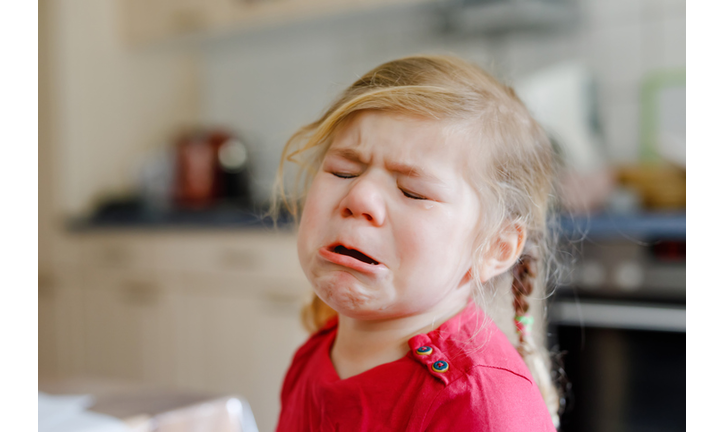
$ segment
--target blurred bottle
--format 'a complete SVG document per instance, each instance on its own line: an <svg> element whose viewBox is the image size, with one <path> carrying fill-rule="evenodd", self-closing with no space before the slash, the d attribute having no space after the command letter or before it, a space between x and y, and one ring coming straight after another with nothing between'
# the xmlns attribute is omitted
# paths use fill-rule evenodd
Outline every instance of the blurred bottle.
<svg viewBox="0 0 724 432"><path fill-rule="evenodd" d="M175 170L174 150L167 147L163 147L146 156L140 167L139 180L140 195L143 207L146 212L151 215L156 215L168 212L172 206Z"/></svg>

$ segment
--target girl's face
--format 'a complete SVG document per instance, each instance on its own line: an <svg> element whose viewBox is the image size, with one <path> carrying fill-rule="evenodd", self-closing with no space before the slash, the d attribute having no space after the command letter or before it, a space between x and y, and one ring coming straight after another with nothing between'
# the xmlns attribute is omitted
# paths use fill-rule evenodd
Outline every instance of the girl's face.
<svg viewBox="0 0 724 432"><path fill-rule="evenodd" d="M340 314L359 319L381 319L415 315L428 311L451 294L458 296L468 293L476 228L480 213L480 204L476 194L464 177L470 145L464 134L441 122L375 111L362 111L338 131L309 190L299 228L298 249L301 265L318 296Z"/></svg>

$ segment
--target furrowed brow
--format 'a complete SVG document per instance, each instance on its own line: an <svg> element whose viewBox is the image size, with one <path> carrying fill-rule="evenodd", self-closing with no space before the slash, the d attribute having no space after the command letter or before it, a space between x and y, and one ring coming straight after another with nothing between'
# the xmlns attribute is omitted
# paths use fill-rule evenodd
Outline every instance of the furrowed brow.
<svg viewBox="0 0 724 432"><path fill-rule="evenodd" d="M412 165L401 163L394 162L390 162L385 164L386 168L392 172L396 172L409 177L418 178L429 181L437 183L443 183L441 179L431 173L426 172L422 169Z"/></svg>
<svg viewBox="0 0 724 432"><path fill-rule="evenodd" d="M332 148L327 151L329 155L343 158L353 162L363 163L360 153L353 149L349 148Z"/></svg>
<svg viewBox="0 0 724 432"><path fill-rule="evenodd" d="M444 183L441 179L431 173L427 172L421 168L408 164L397 162L386 162L385 166L387 170L401 174L408 177L417 178L428 181L441 184ZM369 162L364 160L361 154L353 148L331 148L327 151L329 155L335 157L340 157L356 163L366 164Z"/></svg>

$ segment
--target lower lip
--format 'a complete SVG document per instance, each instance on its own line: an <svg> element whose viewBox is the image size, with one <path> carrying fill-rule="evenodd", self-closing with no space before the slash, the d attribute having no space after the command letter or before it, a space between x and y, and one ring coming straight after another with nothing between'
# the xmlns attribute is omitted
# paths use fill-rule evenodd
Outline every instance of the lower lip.
<svg viewBox="0 0 724 432"><path fill-rule="evenodd" d="M382 264L375 265L366 263L346 255L339 254L328 250L325 248L319 248L319 255L324 259L334 264L340 265L364 273L375 274L382 270L383 266Z"/></svg>

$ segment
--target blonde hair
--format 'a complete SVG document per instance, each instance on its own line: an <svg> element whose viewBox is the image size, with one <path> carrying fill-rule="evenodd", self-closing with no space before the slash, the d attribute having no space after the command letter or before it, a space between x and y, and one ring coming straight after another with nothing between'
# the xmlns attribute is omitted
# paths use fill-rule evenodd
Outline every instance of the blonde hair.
<svg viewBox="0 0 724 432"><path fill-rule="evenodd" d="M474 259L479 260L489 251L492 235L511 223L526 227L527 238L521 258L506 275L513 276L512 289L516 316L525 315L528 310L527 298L536 287L545 289L552 262L553 239L547 226L551 213L553 185L557 163L553 148L546 135L511 88L502 84L479 67L452 56L413 56L382 64L361 77L344 92L318 120L299 129L290 139L284 148L278 171L272 213L276 215L283 204L296 220L299 216L303 199L339 126L354 113L363 110L379 110L433 119L457 122L468 130L479 145L473 147L479 153L469 159L474 162L468 175L482 202L499 204L484 206ZM538 346L528 332L519 332L518 351L527 363L548 407L554 422L558 426L559 392L552 382L547 349ZM304 325L313 333L337 313L315 296L302 313ZM480 305L485 293L502 280L505 275L483 282L474 265L476 286L474 297ZM284 186L284 167L287 160L299 166L291 193Z"/></svg>

